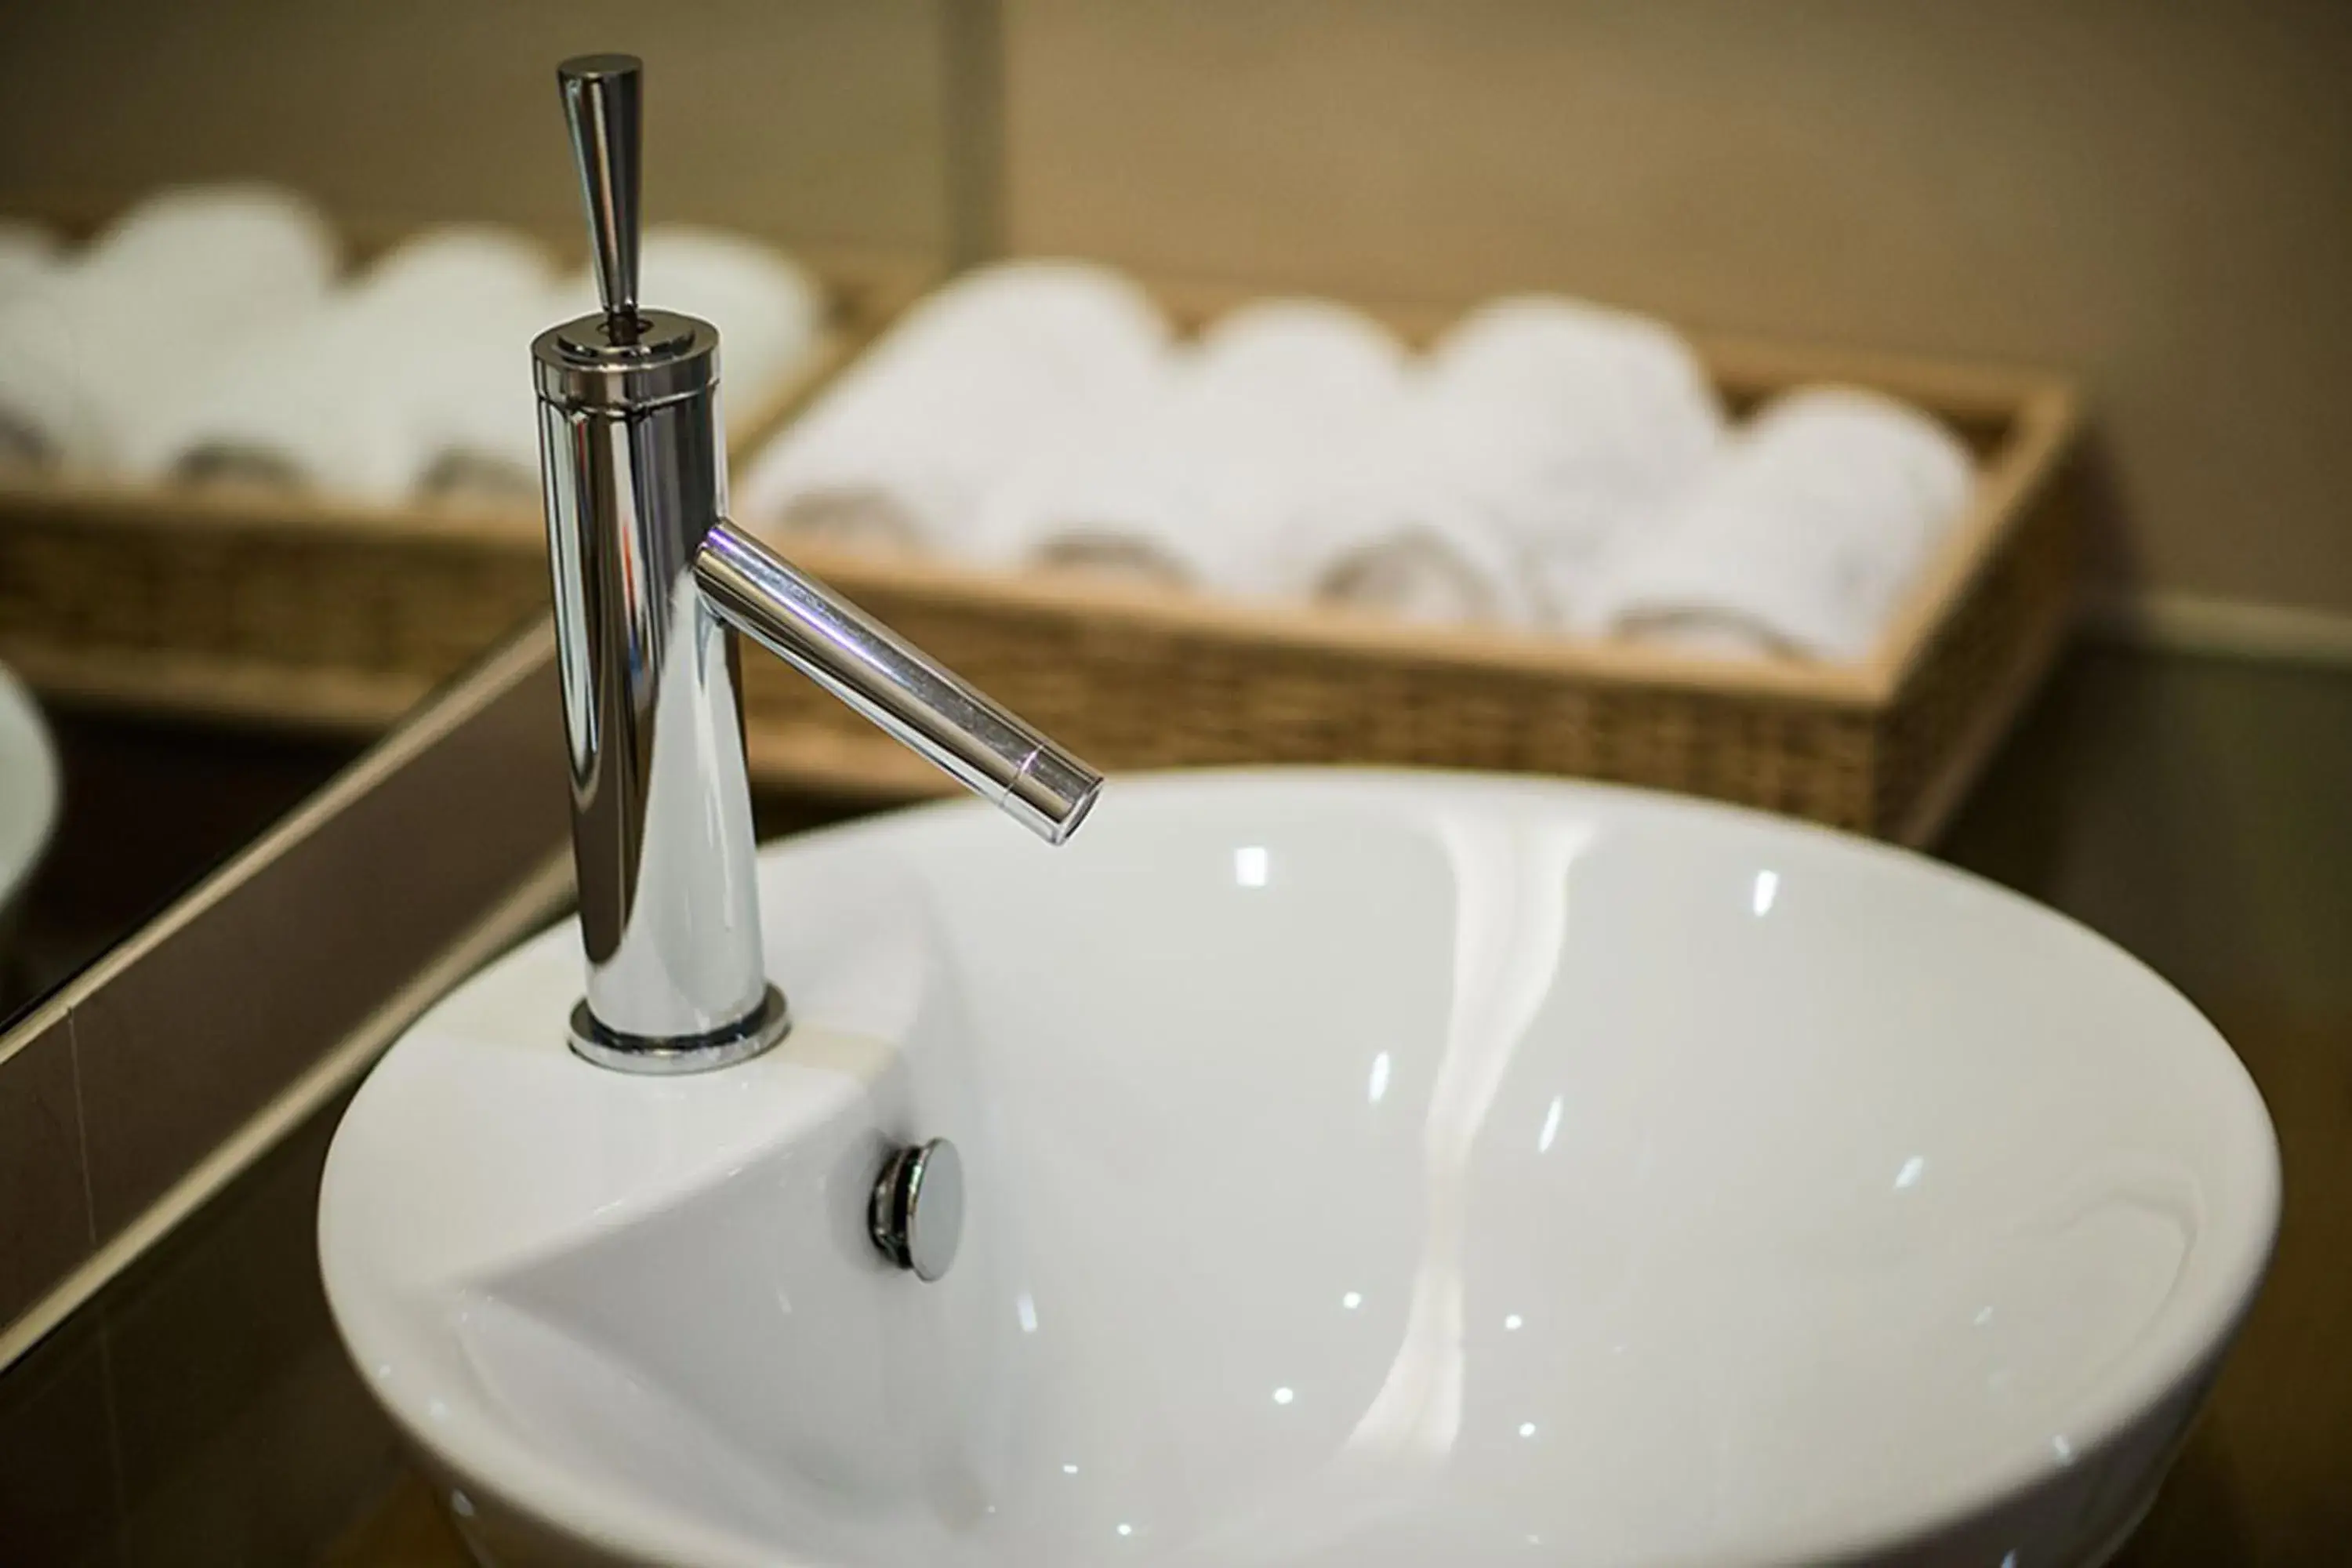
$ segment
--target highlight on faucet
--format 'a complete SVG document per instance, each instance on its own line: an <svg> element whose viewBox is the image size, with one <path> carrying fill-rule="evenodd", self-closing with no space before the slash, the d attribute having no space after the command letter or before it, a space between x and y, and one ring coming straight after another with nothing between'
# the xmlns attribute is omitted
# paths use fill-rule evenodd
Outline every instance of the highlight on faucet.
<svg viewBox="0 0 2352 1568"><path fill-rule="evenodd" d="M1314 602L1408 621L1485 625L1540 636L1638 640L1727 658L1863 659L1969 505L1977 475L1969 449L1928 414L1878 393L1832 385L1796 388L1735 420L1689 342L1666 322L1558 294L1495 298L1414 344L1367 313L1326 299L1261 299L1184 331L1135 279L1089 261L1024 258L971 270L915 305L792 421L736 457L737 520L778 544L920 553L978 573L1055 571L1273 605ZM535 415L518 347L545 326L594 308L595 286L520 232L484 224L430 228L352 268L323 215L297 195L255 184L162 191L76 247L34 223L0 223L0 468L139 486L258 486L364 505L529 504L537 492ZM730 434L744 436L812 373L828 342L828 300L812 269L766 244L712 229L653 226L643 242L643 299L711 320L721 330Z"/></svg>

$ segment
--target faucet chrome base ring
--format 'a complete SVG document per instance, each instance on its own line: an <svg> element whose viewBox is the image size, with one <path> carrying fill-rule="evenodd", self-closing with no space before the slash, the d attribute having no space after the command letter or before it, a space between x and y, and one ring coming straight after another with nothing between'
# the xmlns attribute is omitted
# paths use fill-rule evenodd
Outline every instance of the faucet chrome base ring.
<svg viewBox="0 0 2352 1568"><path fill-rule="evenodd" d="M741 1062L763 1053L783 1038L792 1026L787 1002L778 987L769 984L758 1007L738 1022L700 1035L667 1037L635 1036L610 1029L594 1018L584 998L572 1011L568 1034L572 1052L599 1067L642 1075L682 1075L711 1070Z"/></svg>

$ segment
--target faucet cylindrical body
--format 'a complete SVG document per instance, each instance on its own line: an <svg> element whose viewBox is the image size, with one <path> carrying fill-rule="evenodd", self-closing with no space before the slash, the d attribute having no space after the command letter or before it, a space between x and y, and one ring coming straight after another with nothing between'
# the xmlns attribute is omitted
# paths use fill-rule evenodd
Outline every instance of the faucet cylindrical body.
<svg viewBox="0 0 2352 1568"><path fill-rule="evenodd" d="M641 1072L695 1072L758 1055L790 1027L783 995L765 976L733 623L1050 841L1059 843L1087 813L1101 780L1089 767L851 605L727 523L718 333L707 321L636 306L636 209L643 70L631 56L584 56L559 67L604 310L544 331L532 345L587 988L570 1022L572 1048L599 1064Z"/></svg>
<svg viewBox="0 0 2352 1568"><path fill-rule="evenodd" d="M534 342L543 476L570 769L581 921L589 962L585 1005L574 1020L574 1045L586 1055L643 1068L675 1062L706 1066L765 1047L783 1027L783 1007L765 980L754 878L753 837L735 668L735 641L696 586L693 558L726 504L716 331L691 317L641 311L632 342L615 343L602 315L555 327Z"/></svg>

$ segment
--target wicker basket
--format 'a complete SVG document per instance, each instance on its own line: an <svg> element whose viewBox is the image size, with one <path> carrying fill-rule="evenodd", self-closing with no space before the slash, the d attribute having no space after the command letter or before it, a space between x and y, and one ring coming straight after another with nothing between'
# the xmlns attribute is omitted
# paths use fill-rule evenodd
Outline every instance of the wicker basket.
<svg viewBox="0 0 2352 1568"><path fill-rule="evenodd" d="M1980 460L1977 500L1868 660L1857 666L1727 660L1486 629L1413 626L1330 608L1252 606L1075 575L992 576L938 563L802 551L801 562L1094 763L1117 769L1272 762L1443 766L1595 777L1696 793L1916 844L1933 838L2053 659L2069 620L2078 545L2063 471L2078 426L2074 392L2049 375L1727 342L1702 342L1708 366L1736 408L1794 385L1828 380L1879 388L1929 408L1963 434ZM404 709L545 600L539 520L452 512L385 515L23 490L0 497L0 655L41 688L91 698L339 723L378 723ZM754 773L762 783L873 798L911 798L948 788L937 773L775 660L744 660L747 727ZM1235 290L1171 285L1159 291L1181 319L1195 324L1240 298ZM1452 314L1395 309L1375 312L1420 340Z"/></svg>

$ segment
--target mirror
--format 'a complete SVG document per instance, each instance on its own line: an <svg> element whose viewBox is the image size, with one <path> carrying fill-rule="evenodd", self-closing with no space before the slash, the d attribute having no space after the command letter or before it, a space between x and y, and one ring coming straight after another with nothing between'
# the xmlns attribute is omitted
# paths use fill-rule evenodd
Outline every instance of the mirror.
<svg viewBox="0 0 2352 1568"><path fill-rule="evenodd" d="M969 23L935 0L748 0L656 11L599 0L557 7L479 6L461 0L289 8L247 0L194 10L148 0L110 0L13 16L0 70L0 1022L20 1014L259 833L545 602L528 339L593 301L552 66L566 54L609 48L645 56L657 129L646 146L646 299L716 319L729 342L728 437L740 455L842 360L874 310L938 273L974 213L950 205L950 31Z"/></svg>

